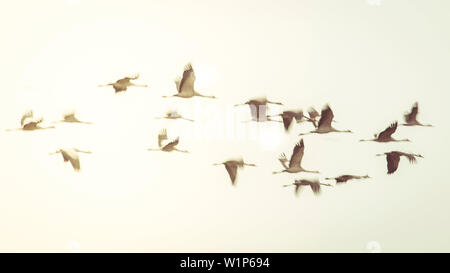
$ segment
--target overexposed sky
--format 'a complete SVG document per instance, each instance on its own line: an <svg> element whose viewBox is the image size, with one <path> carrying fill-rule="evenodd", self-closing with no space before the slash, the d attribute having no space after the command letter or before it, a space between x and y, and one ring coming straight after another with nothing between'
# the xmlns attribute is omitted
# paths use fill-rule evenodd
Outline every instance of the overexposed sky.
<svg viewBox="0 0 450 273"><path fill-rule="evenodd" d="M45 0L41 1L3 1L0 5L1 62L2 88L0 95L0 207L0 251L78 251L213 252L368 252L374 243L384 252L450 252L450 218L448 214L450 187L446 170L450 127L442 113L448 101L450 61L449 2L444 0L421 1L417 0L359 0L205 1L158 1ZM282 168L277 159L283 151L289 158L299 133L312 130L311 124L296 124L288 135L279 123L247 124L241 122L250 118L248 106L234 109L233 105L257 96L267 96L270 100L283 102L286 106L270 106L272 115L289 108L320 108L327 103L334 109L337 129L351 129L355 134L305 135L304 168L322 172L318 176L307 174L271 174ZM403 116L415 101L419 102L419 120L436 126L432 128L399 128L394 137L412 139L411 143L358 143L360 138L369 138ZM343 174L369 174L373 179L323 189L321 196L315 196L306 188L296 198L292 188L280 187L302 177L323 178ZM76 108L79 118L95 123L91 125L58 124L55 130L32 132L5 132L5 128L18 128L21 115L30 108L47 123L60 119L64 111ZM176 92L173 79L181 73L186 62L192 62L196 75L196 88L200 93L217 96L218 100L161 98ZM392 150L419 153L425 157L412 166L402 158L398 171L387 177L385 159L374 155ZM82 172L77 173L59 157L47 154L65 146L93 151L91 155L81 155ZM145 148L157 148L157 133L167 127L169 138L180 137L179 148L189 150L190 154L149 152ZM224 167L212 165L239 156L259 166L240 169L236 187L232 187ZM96 87L139 72L139 83L148 84L149 89L131 88L125 93L115 94L112 88ZM173 108L196 122L154 119Z"/></svg>

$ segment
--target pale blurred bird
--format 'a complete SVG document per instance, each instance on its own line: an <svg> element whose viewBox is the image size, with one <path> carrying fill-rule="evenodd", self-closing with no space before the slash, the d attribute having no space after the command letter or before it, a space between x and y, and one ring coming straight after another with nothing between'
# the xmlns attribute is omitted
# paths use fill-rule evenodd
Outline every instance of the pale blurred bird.
<svg viewBox="0 0 450 273"><path fill-rule="evenodd" d="M70 161L70 162L72 166L75 171L80 171L80 161L78 153L82 153L91 154L91 152L89 151L84 151L74 148L67 148L65 149L60 149L53 153L50 153L50 155L54 155L59 153L62 155L64 162L66 162Z"/></svg>
<svg viewBox="0 0 450 273"><path fill-rule="evenodd" d="M299 196L298 195L301 186L309 186L315 195L316 195L320 194L321 190L321 185L330 187L333 185L325 183L321 183L318 179L313 180L307 179L298 179L300 180L295 180L295 183L290 184L286 185L283 185L283 187L295 186L295 195Z"/></svg>
<svg viewBox="0 0 450 273"><path fill-rule="evenodd" d="M333 121L334 115L332 110L329 105L327 105L322 109L318 125L316 129L317 130L315 130L308 133L299 134L301 135L305 135L313 133L320 134L322 134L334 132L353 133L349 130L339 130L334 128L331 124Z"/></svg>
<svg viewBox="0 0 450 273"><path fill-rule="evenodd" d="M416 157L423 158L423 156L419 154L406 153L397 151L390 151L392 152L387 152L382 154L378 154L375 156L382 156L386 155L387 165L387 170L388 168L387 174L391 174L395 172L398 168L399 163L401 155L402 156L407 157L410 163L415 163L416 161Z"/></svg>
<svg viewBox="0 0 450 273"><path fill-rule="evenodd" d="M32 110L30 110L23 114L20 121L21 127L22 128L10 129L5 130L8 131L15 131L19 130L28 131L40 130L47 129L51 129L55 128L54 126L42 127L38 125L44 121L42 117L38 119L34 119L34 114Z"/></svg>
<svg viewBox="0 0 450 273"><path fill-rule="evenodd" d="M385 142L410 142L410 140L409 139L405 139L397 140L393 138L392 137L392 133L393 135L396 131L398 126L398 122L394 122L387 128L383 131L377 135L377 134L374 135L374 139L362 139L359 141L366 141Z"/></svg>
<svg viewBox="0 0 450 273"><path fill-rule="evenodd" d="M90 122L80 121L76 116L76 115L75 111L69 111L71 112L67 112L63 115L63 119L59 121L54 122L54 123L58 123L62 122L67 123L73 123L88 124L92 124L92 122Z"/></svg>
<svg viewBox="0 0 450 273"><path fill-rule="evenodd" d="M182 119L193 122L194 120L186 118L185 118L182 116L176 111L168 111L164 117L158 117L155 119L171 119L173 120L178 119Z"/></svg>
<svg viewBox="0 0 450 273"><path fill-rule="evenodd" d="M233 186L234 184L235 186L237 176L237 172L238 168L244 168L244 166L253 166L255 167L257 165L253 164L245 163L243 159L242 158L236 159L226 161L222 163L217 163L213 165L224 165L230 177Z"/></svg>
<svg viewBox="0 0 450 273"><path fill-rule="evenodd" d="M362 176L352 175L342 175L337 177L331 178L325 178L325 180L335 180L337 184L340 183L345 183L350 180L366 179L371 178L367 175Z"/></svg>
<svg viewBox="0 0 450 273"><path fill-rule="evenodd" d="M434 125L428 124L423 124L418 121L417 122L418 106L418 102L415 102L413 106L412 107L410 112L405 114L404 117L405 123L401 125L406 126L422 126L431 127Z"/></svg>
<svg viewBox="0 0 450 273"><path fill-rule="evenodd" d="M276 102L270 101L265 97L260 97L256 98L253 98L242 104L236 104L235 106L249 105L251 113L252 121L261 122L268 121L272 121L268 115L267 114L267 104L269 104L284 105L280 102Z"/></svg>
<svg viewBox="0 0 450 273"><path fill-rule="evenodd" d="M136 76L129 77L125 77L116 81L116 82L105 84L107 85L99 85L99 87L104 87L111 86L114 88L115 92L116 93L123 92L127 90L130 86L139 87L148 88L148 85L136 84L131 81L134 80L138 79L140 75L138 74L134 75Z"/></svg>
<svg viewBox="0 0 450 273"><path fill-rule="evenodd" d="M295 145L291 158L289 162L289 166L286 164L288 161L284 153L279 157L279 160L284 168L284 170L277 172L273 172L273 174L277 174L285 172L290 173L306 172L313 173L320 173L317 171L312 171L304 169L301 165L301 163L304 153L304 148L305 148L303 139L301 139L300 142Z"/></svg>
<svg viewBox="0 0 450 273"><path fill-rule="evenodd" d="M158 149L154 149L150 148L146 150L151 151L158 151L169 152L176 151L186 153L188 153L188 151L184 150L180 150L175 147L179 144L179 137L178 137L174 140L164 145L163 146L163 141L168 139L167 135L167 131L168 130L164 129L158 134L158 144L159 148Z"/></svg>
<svg viewBox="0 0 450 273"><path fill-rule="evenodd" d="M215 96L211 96L203 95L195 91L194 85L196 77L191 63L189 63L185 66L182 78L178 78L175 80L176 88L178 92L178 93L171 96L162 96L165 98L171 97L190 98L196 96L208 98L216 98Z"/></svg>

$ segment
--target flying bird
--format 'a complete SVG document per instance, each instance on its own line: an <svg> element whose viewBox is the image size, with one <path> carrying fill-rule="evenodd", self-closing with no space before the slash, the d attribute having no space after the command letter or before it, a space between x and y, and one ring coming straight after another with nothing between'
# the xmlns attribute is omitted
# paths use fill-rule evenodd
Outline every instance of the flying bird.
<svg viewBox="0 0 450 273"><path fill-rule="evenodd" d="M77 153L82 153L91 154L91 152L89 151L84 151L74 148L69 148L65 149L60 149L53 153L50 153L50 155L55 155L59 153L62 155L64 162L66 162L70 161L70 162L72 166L75 171L80 171L80 161L79 154Z"/></svg>
<svg viewBox="0 0 450 273"><path fill-rule="evenodd" d="M182 119L193 122L195 120L185 118L180 115L177 111L168 111L164 117L157 117L157 119L171 119L173 120L178 119Z"/></svg>
<svg viewBox="0 0 450 273"><path fill-rule="evenodd" d="M415 163L416 161L416 157L423 158L423 156L419 154L406 153L397 151L390 151L392 152L388 152L381 154L377 154L377 156L382 156L386 155L387 165L387 170L388 168L387 174L391 174L395 172L398 168L398 167L401 155L402 156L406 157L409 161L411 163Z"/></svg>
<svg viewBox="0 0 450 273"><path fill-rule="evenodd" d="M281 116L284 127L286 132L288 132L291 126L293 120L295 119L297 123L301 122L303 118L306 118L307 120L311 120L310 119L304 116L302 110L290 110L286 111L283 111L281 114L270 116L267 117L280 116Z"/></svg>
<svg viewBox="0 0 450 273"><path fill-rule="evenodd" d="M159 148L158 149L154 149L150 148L146 150L151 151L158 151L169 152L176 151L186 153L188 153L188 151L184 150L180 150L175 147L179 144L179 137L178 137L174 140L164 145L163 146L163 141L167 140L168 138L166 129L163 129L158 135L158 144Z"/></svg>
<svg viewBox="0 0 450 273"><path fill-rule="evenodd" d="M277 172L273 172L273 174L284 173L282 172L293 173L303 172L316 173L320 173L317 171L312 171L304 169L301 165L301 163L304 153L304 148L305 148L303 139L301 139L300 142L295 145L291 158L289 162L289 167L287 164L288 161L284 153L278 158L280 162L284 168L284 170Z"/></svg>
<svg viewBox="0 0 450 273"><path fill-rule="evenodd" d="M371 178L367 175L362 176L352 175L342 175L337 177L331 178L325 178L325 180L335 180L337 184L340 183L345 183L350 180L354 180L363 179Z"/></svg>
<svg viewBox="0 0 450 273"><path fill-rule="evenodd" d="M236 104L235 106L249 105L251 113L252 121L261 122L268 121L272 121L268 115L267 114L267 104L269 104L284 105L280 102L276 102L270 101L265 97L257 97L259 98L254 98L249 100L242 104Z"/></svg>
<svg viewBox="0 0 450 273"><path fill-rule="evenodd" d="M40 124L44 121L43 118L35 119L34 118L34 114L32 110L30 110L23 114L20 121L21 126L20 128L12 129L8 129L5 131L18 131L16 130L30 131L48 129L52 129L56 127L52 126L46 127L41 127Z"/></svg>
<svg viewBox="0 0 450 273"><path fill-rule="evenodd" d="M316 179L315 180L303 179L298 179L300 180L295 180L295 183L290 184L286 185L282 185L284 186L282 187L295 186L295 194L298 196L299 191L301 186L309 186L315 195L316 195L320 194L321 190L321 185L326 186L332 186L331 184L323 183Z"/></svg>
<svg viewBox="0 0 450 273"><path fill-rule="evenodd" d="M191 63L189 63L185 66L182 78L178 78L175 80L176 88L178 92L178 93L171 96L162 96L165 98L170 97L191 98L195 96L203 97L208 98L217 98L214 96L209 96L203 95L195 91L194 84L196 77Z"/></svg>
<svg viewBox="0 0 450 273"><path fill-rule="evenodd" d="M244 168L244 166L251 166L255 167L257 165L253 164L245 163L243 159L242 158L236 159L226 161L222 163L217 163L213 165L224 165L230 177L233 186L236 182L237 172L238 168Z"/></svg>
<svg viewBox="0 0 450 273"><path fill-rule="evenodd" d="M146 88L149 86L147 85L137 84L132 82L132 80L135 80L139 78L139 74L134 75L136 76L129 77L125 77L116 81L117 82L110 83L103 85L99 85L99 87L103 87L112 86L114 89L116 94L120 92L124 92L125 91L131 86L138 87L142 87Z"/></svg>
<svg viewBox="0 0 450 273"><path fill-rule="evenodd" d="M362 139L359 141L366 141L385 142L410 142L410 140L409 139L405 139L397 140L393 138L392 137L392 133L393 135L396 131L398 126L398 122L394 122L387 128L383 131L377 135L377 134L374 135L374 139Z"/></svg>
<svg viewBox="0 0 450 273"><path fill-rule="evenodd" d="M415 102L411 109L411 111L410 113L406 113L404 116L405 123L401 125L406 126L422 126L431 127L434 125L428 124L424 124L420 123L417 119L418 109L418 102Z"/></svg>
<svg viewBox="0 0 450 273"><path fill-rule="evenodd" d="M349 130L339 130L334 128L331 124L333 121L334 115L332 110L329 105L327 105L322 109L321 113L317 128L315 130L308 133L300 134L301 135L305 135L313 133L320 134L322 134L334 132L342 132L351 133L351 131Z"/></svg>
<svg viewBox="0 0 450 273"><path fill-rule="evenodd" d="M53 123L56 123L63 122L68 123L73 123L88 124L92 124L92 122L90 122L80 121L76 116L76 115L75 111L70 111L72 112L68 112L63 115L63 119L59 121Z"/></svg>

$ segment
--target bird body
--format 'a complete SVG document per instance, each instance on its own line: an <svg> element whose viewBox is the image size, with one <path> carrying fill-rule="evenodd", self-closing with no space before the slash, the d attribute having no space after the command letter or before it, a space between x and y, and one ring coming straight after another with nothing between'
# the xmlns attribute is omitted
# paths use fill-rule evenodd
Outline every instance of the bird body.
<svg viewBox="0 0 450 273"><path fill-rule="evenodd" d="M234 106L248 105L250 108L251 113L252 121L260 122L271 121L270 116L267 115L267 104L271 104L284 105L280 102L276 102L270 101L265 97L257 97L259 98L254 98L249 100L242 104L237 104Z"/></svg>
<svg viewBox="0 0 450 273"><path fill-rule="evenodd" d="M286 132L288 132L291 126L293 120L295 119L297 123L301 122L304 117L303 112L302 110L287 110L289 111L284 111L280 114L274 116L281 116L284 127ZM273 116L269 116L267 117L271 117ZM309 120L308 117L307 120Z"/></svg>
<svg viewBox="0 0 450 273"><path fill-rule="evenodd" d="M338 183L345 183L350 180L364 179L371 178L367 175L362 176L352 175L343 175L333 178L325 178L325 180L335 180L337 184Z"/></svg>
<svg viewBox="0 0 450 273"><path fill-rule="evenodd" d="M420 123L417 119L418 109L418 102L415 102L413 106L412 107L410 112L405 114L404 117L405 123L401 125L406 126L419 126L432 127L432 125L430 124L424 124Z"/></svg>
<svg viewBox="0 0 450 273"><path fill-rule="evenodd" d="M332 125L333 120L334 116L333 112L329 105L327 105L322 109L320 117L316 130L309 132L310 135L312 133L320 134L324 134L334 132L342 132L351 133L351 131L349 130L341 130L335 129ZM301 134L299 135L304 135L309 134L307 133L305 134Z"/></svg>
<svg viewBox="0 0 450 273"><path fill-rule="evenodd" d="M169 119L173 120L178 119L182 119L193 122L194 120L186 118L185 118L176 111L168 111L164 117L159 117L156 119Z"/></svg>
<svg viewBox="0 0 450 273"><path fill-rule="evenodd" d="M146 88L149 86L147 85L136 84L131 81L139 78L139 74L136 75L131 77L125 77L116 81L116 82L105 84L107 85L99 85L99 87L103 87L110 86L114 87L115 93L123 92L127 90L129 86L142 87Z"/></svg>
<svg viewBox="0 0 450 273"><path fill-rule="evenodd" d="M295 182L291 184L285 185L283 186L286 187L291 186L295 186L295 194L298 195L300 188L305 186L309 186L315 195L316 195L320 194L321 190L321 186L332 186L331 184L323 183L322 183L317 179L313 180L307 179L298 179L300 180L295 180Z"/></svg>
<svg viewBox="0 0 450 273"><path fill-rule="evenodd" d="M150 148L146 150L151 151L158 151L169 152L176 151L186 153L188 153L188 151L184 150L180 150L176 147L179 143L179 137L178 137L174 140L164 145L163 146L163 141L168 139L166 129L164 129L159 133L158 138L158 144L159 148L158 149L154 149Z"/></svg>
<svg viewBox="0 0 450 273"><path fill-rule="evenodd" d="M34 115L32 110L29 110L31 111L26 112L21 118L20 122L21 126L20 128L12 129L8 129L5 131L16 131L20 130L25 131L33 131L38 130L51 129L56 128L53 126L43 127L39 125L44 121L43 118L37 119L33 119Z"/></svg>
<svg viewBox="0 0 450 273"><path fill-rule="evenodd" d="M284 170L277 172L273 172L273 174L276 174L284 172L291 173L305 172L316 173L320 173L317 171L312 171L304 169L301 165L301 163L304 153L304 148L305 148L303 139L301 139L300 142L295 145L291 158L288 162L288 160L284 153L280 155L279 160L282 165L284 168ZM289 165L286 164L289 162Z"/></svg>
<svg viewBox="0 0 450 273"><path fill-rule="evenodd" d="M381 154L377 154L377 156L386 156L387 164L387 170L388 168L387 174L391 174L395 172L398 168L399 163L401 156L402 156L406 157L409 161L411 163L415 163L416 161L416 157L423 158L423 156L419 154L406 153L398 151L390 151L392 152L388 152Z"/></svg>
<svg viewBox="0 0 450 273"><path fill-rule="evenodd" d="M203 95L195 91L194 85L196 77L191 63L189 63L185 66L182 77L175 80L176 88L178 92L177 94L172 95L172 97L189 98L196 96L208 98L217 98L214 96L209 96ZM169 96L162 96L166 98Z"/></svg>
<svg viewBox="0 0 450 273"><path fill-rule="evenodd" d="M399 123L395 122L390 125L390 126L380 133L377 135L376 133L374 139L369 139L365 140L363 139L359 141L366 141L385 142L407 142L411 141L408 139L404 139L398 140L393 138L392 136L396 131Z"/></svg>
<svg viewBox="0 0 450 273"><path fill-rule="evenodd" d="M237 172L238 168L242 168L245 166L257 166L254 164L245 163L243 159L241 158L237 159L235 159L226 161L221 163L213 164L216 165L224 165L230 177L233 186L234 184L235 186L237 176Z"/></svg>
<svg viewBox="0 0 450 273"><path fill-rule="evenodd" d="M80 121L76 116L75 112L68 112L63 115L63 119L57 122L71 123L88 124L93 124L90 122Z"/></svg>
<svg viewBox="0 0 450 273"><path fill-rule="evenodd" d="M92 153L88 151L84 151L74 148L67 148L63 149L58 150L54 153L49 153L52 155L60 153L62 155L64 162L70 162L72 166L75 171L80 171L80 160L78 152L79 153L83 153L90 154Z"/></svg>

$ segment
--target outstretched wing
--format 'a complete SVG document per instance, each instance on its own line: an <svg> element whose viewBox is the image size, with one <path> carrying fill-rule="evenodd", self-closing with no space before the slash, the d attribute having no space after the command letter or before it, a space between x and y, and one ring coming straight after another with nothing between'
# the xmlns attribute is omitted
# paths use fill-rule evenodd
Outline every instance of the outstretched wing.
<svg viewBox="0 0 450 273"><path fill-rule="evenodd" d="M320 119L318 124L318 128L326 128L331 127L331 124L334 117L333 111L331 109L329 105L325 105L327 106L322 110Z"/></svg>
<svg viewBox="0 0 450 273"><path fill-rule="evenodd" d="M282 116L283 123L284 125L285 131L288 131L292 122L294 117L292 116Z"/></svg>
<svg viewBox="0 0 450 273"><path fill-rule="evenodd" d="M310 182L310 186L314 194L317 195L319 194L321 189L320 184L319 182Z"/></svg>
<svg viewBox="0 0 450 273"><path fill-rule="evenodd" d="M75 171L80 171L80 162L79 158L70 158L70 162Z"/></svg>
<svg viewBox="0 0 450 273"><path fill-rule="evenodd" d="M394 173L398 168L399 163L400 159L400 155L397 153L388 153L386 156L387 162L387 166L388 172L386 173L390 174Z"/></svg>
<svg viewBox="0 0 450 273"><path fill-rule="evenodd" d="M301 122L301 121L303 118L303 111L297 111L299 112L295 112L294 118L295 117L297 123Z"/></svg>
<svg viewBox="0 0 450 273"><path fill-rule="evenodd" d="M301 165L302 158L304 153L304 142L302 138L301 141L298 143L296 145L293 150L293 152L289 163L289 167L300 167Z"/></svg>
<svg viewBox="0 0 450 273"><path fill-rule="evenodd" d="M190 62L185 66L182 78L179 85L179 93L194 93L194 89L195 75L194 71Z"/></svg>
<svg viewBox="0 0 450 273"><path fill-rule="evenodd" d="M176 85L176 89L179 93L180 91L180 86L182 78L181 77L177 77L174 81Z"/></svg>
<svg viewBox="0 0 450 273"><path fill-rule="evenodd" d="M396 121L395 123L393 123L387 128L378 135L378 139L389 139L394 132L396 131L398 124Z"/></svg>
<svg viewBox="0 0 450 273"><path fill-rule="evenodd" d="M179 137L176 138L176 139L172 141L165 145L162 149L165 150L169 150L173 149L177 144L178 146L179 141Z"/></svg>
<svg viewBox="0 0 450 273"><path fill-rule="evenodd" d="M168 130L164 129L158 134L158 144L160 148L162 145L162 141L166 140L168 139L167 135L167 131Z"/></svg>
<svg viewBox="0 0 450 273"><path fill-rule="evenodd" d="M230 177L233 186L234 185L235 185L237 173L237 168L239 167L235 164L229 163L228 162L224 164L227 171Z"/></svg>
<svg viewBox="0 0 450 273"><path fill-rule="evenodd" d="M405 122L407 123L411 123L416 121L418 119L416 119L418 112L418 104L419 103L415 102L412 108L410 113L404 115Z"/></svg>
<svg viewBox="0 0 450 273"><path fill-rule="evenodd" d="M410 163L415 163L416 161L416 159L414 155L412 154L400 152L396 152L399 153L400 156L404 156L408 159Z"/></svg>
<svg viewBox="0 0 450 273"><path fill-rule="evenodd" d="M31 118L35 115L34 114L32 110L30 110L25 113L23 115L21 119L21 126L23 126L25 122L26 119Z"/></svg>
<svg viewBox="0 0 450 273"><path fill-rule="evenodd" d="M283 153L282 153L279 158L279 160L284 168L287 169L288 167L286 163L288 162L288 160L285 154Z"/></svg>
<svg viewBox="0 0 450 273"><path fill-rule="evenodd" d="M311 106L308 111L308 114L311 119L315 119L317 117L321 115L313 108Z"/></svg>

